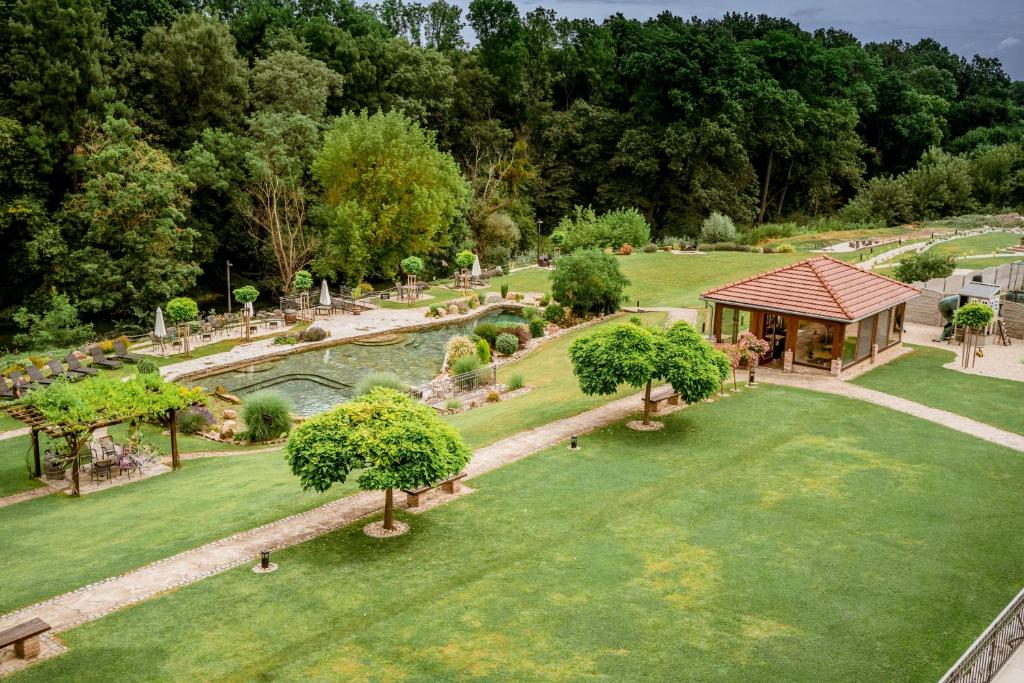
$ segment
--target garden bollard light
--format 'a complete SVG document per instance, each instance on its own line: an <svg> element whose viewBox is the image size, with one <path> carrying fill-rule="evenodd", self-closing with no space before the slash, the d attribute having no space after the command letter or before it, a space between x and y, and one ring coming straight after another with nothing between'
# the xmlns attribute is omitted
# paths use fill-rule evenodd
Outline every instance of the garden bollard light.
<svg viewBox="0 0 1024 683"><path fill-rule="evenodd" d="M575 434L571 436L570 445L570 449L573 450L578 450L578 438Z"/></svg>
<svg viewBox="0 0 1024 683"><path fill-rule="evenodd" d="M265 570L269 569L270 559L270 550L262 550L261 553L261 569Z"/></svg>

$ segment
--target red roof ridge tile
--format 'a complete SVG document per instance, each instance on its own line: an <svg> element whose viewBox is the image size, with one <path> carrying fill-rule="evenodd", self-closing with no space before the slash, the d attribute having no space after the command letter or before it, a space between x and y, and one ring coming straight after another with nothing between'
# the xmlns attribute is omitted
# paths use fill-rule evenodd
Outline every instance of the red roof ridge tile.
<svg viewBox="0 0 1024 683"><path fill-rule="evenodd" d="M823 259L813 257L804 261L808 266L831 297L836 305L842 312L848 318L852 317L850 310L847 308L838 294L827 280L818 269L817 263ZM825 260L843 263L839 260L831 258L824 254Z"/></svg>

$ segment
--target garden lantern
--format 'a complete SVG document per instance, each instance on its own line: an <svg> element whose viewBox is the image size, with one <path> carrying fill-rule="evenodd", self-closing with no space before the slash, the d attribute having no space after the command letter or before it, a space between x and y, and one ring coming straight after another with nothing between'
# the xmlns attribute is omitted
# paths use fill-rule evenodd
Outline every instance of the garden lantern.
<svg viewBox="0 0 1024 683"><path fill-rule="evenodd" d="M270 565L270 550L262 550L261 553L261 569L268 570Z"/></svg>
<svg viewBox="0 0 1024 683"><path fill-rule="evenodd" d="M578 450L578 438L576 435L572 435L570 439L570 450Z"/></svg>

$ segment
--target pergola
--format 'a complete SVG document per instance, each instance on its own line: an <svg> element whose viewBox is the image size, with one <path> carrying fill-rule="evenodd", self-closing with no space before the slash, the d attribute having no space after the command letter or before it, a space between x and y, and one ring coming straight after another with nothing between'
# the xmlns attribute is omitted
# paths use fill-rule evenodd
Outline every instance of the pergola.
<svg viewBox="0 0 1024 683"><path fill-rule="evenodd" d="M783 371L791 371L794 365L821 369L838 376L848 368L864 361L880 362L890 355L883 352L900 347L906 303L920 294L917 288L825 255L821 255L704 292L701 298L715 306L710 333L719 341L736 343L739 332L745 329L770 342L771 361L780 360Z"/></svg>
<svg viewBox="0 0 1024 683"><path fill-rule="evenodd" d="M35 406L19 405L7 409L8 414L30 427L33 452L33 474L36 478L42 475L39 434L44 433L54 439L63 438L68 442L71 452L77 455L80 448L88 436L98 429L124 423L145 420L149 415L140 414L118 415L103 419L79 423L73 426L53 424ZM171 447L172 469L179 469L181 465L177 442L176 409L168 409L168 413ZM78 495L79 489L80 459L76 456L72 462L72 495Z"/></svg>

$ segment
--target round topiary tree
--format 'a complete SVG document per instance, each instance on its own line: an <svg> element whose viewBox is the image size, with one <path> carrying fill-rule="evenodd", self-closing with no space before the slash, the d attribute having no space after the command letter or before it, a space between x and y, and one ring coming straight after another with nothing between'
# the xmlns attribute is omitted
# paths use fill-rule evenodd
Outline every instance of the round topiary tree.
<svg viewBox="0 0 1024 683"><path fill-rule="evenodd" d="M474 254L471 251L465 250L458 253L455 257L455 264L461 269L467 269L471 268L475 258Z"/></svg>
<svg viewBox="0 0 1024 683"><path fill-rule="evenodd" d="M983 330L990 325L995 315L994 309L981 302L971 302L958 308L953 317L953 321L955 325L964 329L962 367L973 366L978 347L978 338Z"/></svg>
<svg viewBox="0 0 1024 683"><path fill-rule="evenodd" d="M182 339L182 350L186 358L190 353L189 335L192 321L196 321L200 315L198 305L193 299L186 297L177 297L168 302L164 311L165 315L175 326L179 335Z"/></svg>
<svg viewBox="0 0 1024 683"><path fill-rule="evenodd" d="M471 453L456 430L439 419L432 409L394 390L376 387L368 393L311 418L294 430L286 446L287 459L293 473L299 477L303 489L324 492L335 483L344 483L351 472L359 470L358 485L362 490L385 490L384 533L395 530L393 511L393 489L428 486L459 473L469 462Z"/></svg>
<svg viewBox="0 0 1024 683"><path fill-rule="evenodd" d="M495 350L499 353L506 356L511 355L517 352L519 348L519 340L516 335L504 332L497 335L495 342Z"/></svg>
<svg viewBox="0 0 1024 683"><path fill-rule="evenodd" d="M418 299L418 292L416 286L418 276L423 272L425 268L423 260L419 257L415 256L410 256L405 258L399 263L402 270L407 276L407 285L410 289L409 299L413 300Z"/></svg>
<svg viewBox="0 0 1024 683"><path fill-rule="evenodd" d="M249 304L253 303L258 297L258 291L253 285L247 285L242 287L234 289L233 294L235 301L243 305L243 329L246 342L250 341L249 320L250 322Z"/></svg>
<svg viewBox="0 0 1024 683"><path fill-rule="evenodd" d="M300 293L309 291L313 286L313 278L309 271L303 270L299 270L293 275L292 286L293 290Z"/></svg>
<svg viewBox="0 0 1024 683"><path fill-rule="evenodd" d="M650 425L651 392L653 381L667 380L685 402L694 402L714 395L721 382L720 368L723 359L727 368L729 363L687 323L680 321L667 331L660 328L646 327L632 323L609 325L574 340L569 349L570 358L581 389L587 395L606 395L615 393L622 383L636 388L645 387L644 411L642 425Z"/></svg>
<svg viewBox="0 0 1024 683"><path fill-rule="evenodd" d="M596 248L576 251L559 259L551 276L553 298L568 306L578 317L590 314L608 314L618 310L623 299L625 287L630 283L622 274L616 258Z"/></svg>

